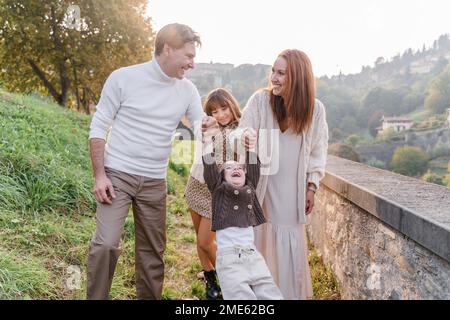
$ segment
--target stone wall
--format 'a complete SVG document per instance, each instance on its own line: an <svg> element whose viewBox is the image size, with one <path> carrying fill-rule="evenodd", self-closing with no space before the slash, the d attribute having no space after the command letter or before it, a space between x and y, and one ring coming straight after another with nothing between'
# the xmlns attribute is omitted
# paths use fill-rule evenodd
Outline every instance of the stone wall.
<svg viewBox="0 0 450 320"><path fill-rule="evenodd" d="M326 176L316 197L316 204L308 231L311 240L323 258L325 263L330 265L341 287L341 294L344 299L450 299L450 189L335 157L329 155Z"/></svg>

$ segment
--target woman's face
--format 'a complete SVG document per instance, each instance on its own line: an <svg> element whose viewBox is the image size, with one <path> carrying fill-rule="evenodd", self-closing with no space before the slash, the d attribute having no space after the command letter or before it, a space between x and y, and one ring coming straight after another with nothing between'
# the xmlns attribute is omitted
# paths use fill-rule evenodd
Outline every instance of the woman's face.
<svg viewBox="0 0 450 320"><path fill-rule="evenodd" d="M286 73L287 64L286 60L282 57L278 57L276 61L274 63L272 68L271 79L272 86L273 90L273 94L278 96L282 96L284 89Z"/></svg>
<svg viewBox="0 0 450 320"><path fill-rule="evenodd" d="M233 120L233 115L229 106L225 104L221 105L219 105L213 106L211 113L211 114L217 121L220 125L225 126L232 122Z"/></svg>

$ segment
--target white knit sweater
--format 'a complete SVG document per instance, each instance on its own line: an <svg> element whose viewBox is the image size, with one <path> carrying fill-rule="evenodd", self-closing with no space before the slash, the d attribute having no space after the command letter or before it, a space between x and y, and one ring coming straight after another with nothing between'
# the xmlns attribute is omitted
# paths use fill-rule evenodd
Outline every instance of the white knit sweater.
<svg viewBox="0 0 450 320"><path fill-rule="evenodd" d="M314 183L318 189L320 180L324 177L326 164L328 141L328 129L325 109L322 103L316 99L312 124L308 130L302 133L302 143L298 166L298 223L306 223L305 208L305 198L307 183L310 182ZM269 137L272 129L277 130L276 119L273 114L269 100L269 92L265 90L261 90L252 95L244 108L239 128L244 129L250 127L258 132L258 154L262 160L266 158L263 165L260 179L256 190L259 201L263 203L264 196L266 191L268 175L275 174L277 170L276 165L282 165L283 155L277 154L273 147L275 144ZM234 138L239 138L239 130L237 130ZM278 161L273 161L274 157L278 157ZM285 190L285 192L290 192L290 190ZM272 139L277 137L275 134Z"/></svg>
<svg viewBox="0 0 450 320"><path fill-rule="evenodd" d="M202 118L204 115L199 94L192 82L185 78L181 80L169 77L164 73L155 59L148 62L119 69L115 71L109 76L104 85L99 103L92 120L89 138L99 138L107 140L105 155L105 166L124 172L154 178L166 178L168 159L171 149L173 135L182 117L186 114L190 122L194 127L194 133L199 133ZM108 139L107 137L108 129L110 131Z"/></svg>

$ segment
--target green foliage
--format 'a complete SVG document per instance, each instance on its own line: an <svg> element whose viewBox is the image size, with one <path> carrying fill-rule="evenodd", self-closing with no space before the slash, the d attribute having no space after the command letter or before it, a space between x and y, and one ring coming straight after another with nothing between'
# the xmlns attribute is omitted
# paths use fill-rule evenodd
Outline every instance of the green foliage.
<svg viewBox="0 0 450 320"><path fill-rule="evenodd" d="M384 130L378 134L377 139L379 141L385 142L403 140L404 138L404 133L397 133L393 128L389 128Z"/></svg>
<svg viewBox="0 0 450 320"><path fill-rule="evenodd" d="M448 67L432 82L429 88L425 101L425 107L433 112L438 114L443 113L446 109L450 107L450 67Z"/></svg>
<svg viewBox="0 0 450 320"><path fill-rule="evenodd" d="M376 157L372 157L365 163L370 166L375 167L382 169L385 169L386 167L386 163L382 161L375 158Z"/></svg>
<svg viewBox="0 0 450 320"><path fill-rule="evenodd" d="M433 159L441 157L450 156L450 145L448 144L442 143L438 145L430 152L430 158Z"/></svg>
<svg viewBox="0 0 450 320"><path fill-rule="evenodd" d="M95 203L91 193L91 174L89 162L85 161L88 157L86 129L90 118L66 110L62 110L54 105L50 107L35 98L28 97L24 98L8 96L9 100L5 100L6 95L0 92L0 196L0 207L9 210L16 210L24 213L28 212L37 213L44 211L53 210L63 213L70 212L83 213L92 211Z"/></svg>
<svg viewBox="0 0 450 320"><path fill-rule="evenodd" d="M429 170L422 176L422 180L427 182L436 184L441 185L445 185L444 180L444 179L435 173L434 173Z"/></svg>
<svg viewBox="0 0 450 320"><path fill-rule="evenodd" d="M169 161L169 168L171 169L181 176L185 177L187 176L189 172L187 167L183 164L181 164L171 161Z"/></svg>
<svg viewBox="0 0 450 320"><path fill-rule="evenodd" d="M376 111L381 110L385 116L390 116L394 115L398 112L398 108L401 103L403 98L400 92L396 90L391 90L383 88L377 87L368 92L369 93L365 96L362 104L367 113L368 110Z"/></svg>
<svg viewBox="0 0 450 320"><path fill-rule="evenodd" d="M331 144L328 148L328 153L332 155L333 155L353 161L358 162L360 162L360 157L358 153L350 146L345 144L339 143L335 143L337 144Z"/></svg>
<svg viewBox="0 0 450 320"><path fill-rule="evenodd" d="M447 168L448 174L444 177L443 182L445 182L448 188L449 186L450 188L450 161L448 164L448 170Z"/></svg>
<svg viewBox="0 0 450 320"><path fill-rule="evenodd" d="M352 134L347 137L345 142L353 147L355 147L360 140L360 137L357 135L356 134Z"/></svg>
<svg viewBox="0 0 450 320"><path fill-rule="evenodd" d="M67 10L74 1L64 0L32 1L0 0L0 64L7 72L0 72L0 82L2 86L12 91L29 93L35 91L50 95L61 105L69 105L88 112L90 103L97 103L104 80L115 69L150 59L153 44L153 35L149 17L145 16L148 0L117 0L113 2L98 0L79 0L74 3L80 8L80 20L67 14Z"/></svg>
<svg viewBox="0 0 450 320"><path fill-rule="evenodd" d="M335 300L340 299L340 288L339 284L336 280L330 267L325 265L321 257L314 248L310 246L309 264L311 267L311 272L313 291L315 299L326 300Z"/></svg>
<svg viewBox="0 0 450 320"><path fill-rule="evenodd" d="M428 156L422 149L418 147L404 146L396 149L393 156L390 166L392 170L396 172L404 175L413 176L421 175L424 171L426 167L428 160Z"/></svg>

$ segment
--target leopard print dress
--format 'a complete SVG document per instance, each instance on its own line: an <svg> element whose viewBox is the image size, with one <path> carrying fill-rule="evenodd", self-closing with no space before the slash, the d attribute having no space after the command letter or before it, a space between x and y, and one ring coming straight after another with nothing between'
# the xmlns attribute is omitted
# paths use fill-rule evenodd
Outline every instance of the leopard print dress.
<svg viewBox="0 0 450 320"><path fill-rule="evenodd" d="M184 196L189 208L206 218L211 219L212 209L212 203L211 194L206 184L199 181L190 175L187 182ZM236 160L236 155L233 151L227 137L231 130L237 129L238 124L238 120L226 126L219 126L221 134L215 137L214 142L215 159L218 166L230 160Z"/></svg>

